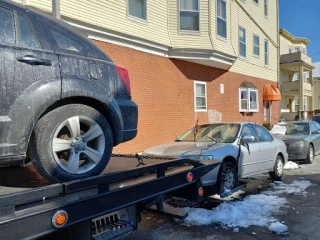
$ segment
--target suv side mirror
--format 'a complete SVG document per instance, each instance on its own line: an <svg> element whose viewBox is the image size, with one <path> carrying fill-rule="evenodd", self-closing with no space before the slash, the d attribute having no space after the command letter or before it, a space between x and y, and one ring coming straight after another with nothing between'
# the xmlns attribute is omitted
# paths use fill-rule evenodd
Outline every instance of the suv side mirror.
<svg viewBox="0 0 320 240"><path fill-rule="evenodd" d="M248 143L254 142L255 140L254 136L245 136L241 138L240 143L240 144L244 145Z"/></svg>

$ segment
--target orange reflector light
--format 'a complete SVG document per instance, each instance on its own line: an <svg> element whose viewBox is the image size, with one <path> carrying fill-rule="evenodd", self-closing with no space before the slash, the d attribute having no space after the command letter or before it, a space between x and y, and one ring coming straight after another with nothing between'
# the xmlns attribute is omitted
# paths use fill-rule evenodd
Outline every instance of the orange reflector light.
<svg viewBox="0 0 320 240"><path fill-rule="evenodd" d="M200 196L202 196L204 192L203 188L201 186L198 190L199 197Z"/></svg>
<svg viewBox="0 0 320 240"><path fill-rule="evenodd" d="M61 228L62 227L66 224L68 220L68 216L67 212L63 210L60 210L56 212L52 218L52 225L57 228Z"/></svg>
<svg viewBox="0 0 320 240"><path fill-rule="evenodd" d="M190 182L193 180L193 176L192 172L189 172L187 175L187 181Z"/></svg>

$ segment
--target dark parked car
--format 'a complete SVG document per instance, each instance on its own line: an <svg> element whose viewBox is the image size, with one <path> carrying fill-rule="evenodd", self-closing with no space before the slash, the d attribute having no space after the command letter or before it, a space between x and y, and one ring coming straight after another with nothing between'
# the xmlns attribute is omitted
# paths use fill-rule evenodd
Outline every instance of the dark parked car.
<svg viewBox="0 0 320 240"><path fill-rule="evenodd" d="M137 105L131 100L130 83L127 70L115 65L109 57L83 35L64 23L41 13L15 4L0 0L0 166L24 163L26 157L30 157L37 170L45 177L53 181L65 181L88 177L98 174L104 169L109 160L114 146L120 143L133 139L137 133Z"/></svg>
<svg viewBox="0 0 320 240"><path fill-rule="evenodd" d="M314 156L320 154L320 124L314 121L295 121L293 122L282 123L275 125L271 131L276 137L284 141L287 146L287 150L289 155L289 160L303 160L309 164L314 162Z"/></svg>

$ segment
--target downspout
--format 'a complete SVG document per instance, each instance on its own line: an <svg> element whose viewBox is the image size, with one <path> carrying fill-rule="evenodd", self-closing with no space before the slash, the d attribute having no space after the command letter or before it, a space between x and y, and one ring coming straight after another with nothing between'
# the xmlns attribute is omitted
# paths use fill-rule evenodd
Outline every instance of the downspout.
<svg viewBox="0 0 320 240"><path fill-rule="evenodd" d="M209 0L209 36L212 47L212 49L214 49L214 45L212 37L212 13L211 9L212 5L211 2L214 0Z"/></svg>
<svg viewBox="0 0 320 240"><path fill-rule="evenodd" d="M56 19L61 19L60 10L60 0L52 0L52 13L53 17L58 18Z"/></svg>

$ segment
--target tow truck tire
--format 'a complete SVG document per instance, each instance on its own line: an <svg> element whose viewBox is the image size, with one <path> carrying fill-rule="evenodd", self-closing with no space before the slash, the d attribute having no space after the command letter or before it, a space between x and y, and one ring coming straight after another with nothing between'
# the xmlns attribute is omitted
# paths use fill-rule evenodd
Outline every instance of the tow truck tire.
<svg viewBox="0 0 320 240"><path fill-rule="evenodd" d="M269 175L273 181L280 181L282 177L283 173L283 168L284 166L282 157L279 155L277 155L276 160L274 166L274 170L271 172L269 172Z"/></svg>
<svg viewBox="0 0 320 240"><path fill-rule="evenodd" d="M34 166L42 176L53 182L62 182L85 178L100 174L104 170L110 159L112 153L113 143L112 132L108 122L102 114L93 108L86 105L78 104L69 104L57 108L49 112L39 119L34 129L29 146L29 154Z"/></svg>
<svg viewBox="0 0 320 240"><path fill-rule="evenodd" d="M220 190L220 194L224 193L226 188L227 189L231 190L234 188L238 186L238 175L237 166L231 162L229 162L227 161L222 163L220 168L219 173L217 184Z"/></svg>

